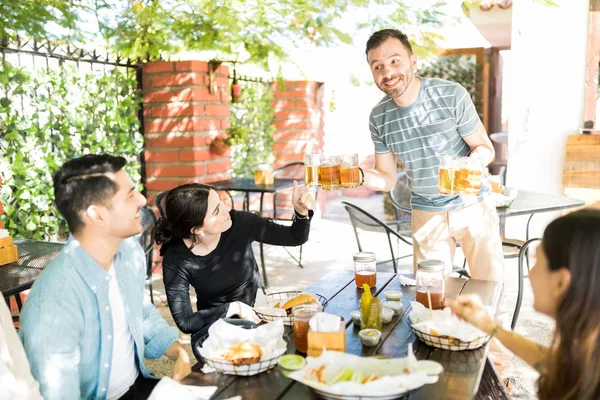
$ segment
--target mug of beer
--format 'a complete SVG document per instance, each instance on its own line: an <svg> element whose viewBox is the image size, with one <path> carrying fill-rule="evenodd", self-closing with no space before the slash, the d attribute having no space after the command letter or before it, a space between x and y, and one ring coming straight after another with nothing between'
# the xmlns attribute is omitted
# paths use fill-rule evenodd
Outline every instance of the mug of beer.
<svg viewBox="0 0 600 400"><path fill-rule="evenodd" d="M447 195L452 195L457 194L457 190L455 185L456 167L456 163L454 157L445 156L440 158L439 178L438 191L440 194Z"/></svg>
<svg viewBox="0 0 600 400"><path fill-rule="evenodd" d="M273 185L274 181L273 168L268 165L260 165L255 168L254 174L254 180L256 185Z"/></svg>
<svg viewBox="0 0 600 400"><path fill-rule="evenodd" d="M483 172L481 162L477 159L467 157L457 158L457 171L455 175L455 185L458 193L468 195L479 195Z"/></svg>
<svg viewBox="0 0 600 400"><path fill-rule="evenodd" d="M483 171L480 161L476 159L468 157L449 157L445 156L440 158L439 180L438 189L439 193L445 195L454 195L458 194L469 195L479 195Z"/></svg>
<svg viewBox="0 0 600 400"><path fill-rule="evenodd" d="M321 163L318 169L318 174L319 184L322 189L327 190L336 190L341 188L341 178L340 174L341 162L341 156L323 156L321 159Z"/></svg>
<svg viewBox="0 0 600 400"><path fill-rule="evenodd" d="M364 174L362 170L358 165L358 154L354 153L355 154L348 154L340 156L341 158L340 176L341 186L344 188L350 188L359 186L363 183L364 179Z"/></svg>
<svg viewBox="0 0 600 400"><path fill-rule="evenodd" d="M305 185L308 187L318 187L320 184L318 174L318 169L321 164L321 154L306 154L304 159L305 167Z"/></svg>

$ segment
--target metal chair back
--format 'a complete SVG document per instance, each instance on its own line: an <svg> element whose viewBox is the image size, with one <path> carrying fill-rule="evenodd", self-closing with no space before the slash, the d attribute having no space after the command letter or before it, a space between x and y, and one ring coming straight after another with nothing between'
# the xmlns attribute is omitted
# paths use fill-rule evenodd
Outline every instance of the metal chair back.
<svg viewBox="0 0 600 400"><path fill-rule="evenodd" d="M139 241L144 251L146 259L146 277L149 282L150 298L153 304L152 275L153 258L157 218L152 208L146 205L141 209L142 223L142 231L139 237Z"/></svg>
<svg viewBox="0 0 600 400"><path fill-rule="evenodd" d="M359 251L364 251L360 241L359 229L376 232L386 233L392 258L394 272L397 273L397 260L413 256L411 254L400 257L396 257L392 240L393 237L411 246L412 246L410 238L400 233L406 230L407 228L410 233L410 219L404 229L400 231L393 229L390 225L400 226L401 222L392 221L389 225L374 216L356 205L345 201L341 201L349 215L354 231Z"/></svg>

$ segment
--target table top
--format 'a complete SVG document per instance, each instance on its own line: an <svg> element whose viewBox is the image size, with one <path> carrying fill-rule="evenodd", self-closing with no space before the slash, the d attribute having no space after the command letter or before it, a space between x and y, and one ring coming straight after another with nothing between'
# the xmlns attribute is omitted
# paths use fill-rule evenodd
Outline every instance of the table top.
<svg viewBox="0 0 600 400"><path fill-rule="evenodd" d="M15 262L0 266L0 292L6 297L14 295L30 288L44 268L60 251L63 247L64 243L33 240L16 238L12 241L17 245L18 250L19 260Z"/></svg>
<svg viewBox="0 0 600 400"><path fill-rule="evenodd" d="M238 191L245 192L274 193L281 190L293 187L293 179L285 178L274 178L274 185L269 185L255 184L254 178L233 178L229 179L223 180L208 183L216 190ZM302 184L303 180L297 178L298 184Z"/></svg>
<svg viewBox="0 0 600 400"><path fill-rule="evenodd" d="M306 291L319 294L330 299L325 312L342 316L346 322L346 352L364 356L406 357L408 343L412 343L417 358L439 361L445 368L437 384L426 385L409 395L408 399L472 399L477 393L482 375L486 369L486 379L498 381L498 377L487 363L487 345L475 350L458 352L435 349L428 346L416 339L406 321L410 301L415 299L416 292L414 287L401 287L396 274L387 272L378 272L377 277L377 286L372 289L373 294L384 300L383 290L402 290L403 313L394 317L391 323L383 325L382 340L377 347L363 347L358 336L359 329L355 327L350 318L350 312L359 309L359 300L363 290L356 288L353 271L335 271L328 274L307 288ZM316 399L317 395L305 385L286 378L281 368L277 366L268 372L249 377L241 377L217 373L209 374L194 372L181 383L192 385L213 385L219 388L212 399L226 399L233 396L243 394L244 400L257 399L265 400L274 399ZM447 281L446 298L454 298L462 293L478 293L485 304L497 307L502 285L497 282L456 278L451 278ZM286 333L290 339L287 353L295 353L292 331L286 327ZM495 399L508 398L506 393L499 392L496 384ZM196 364L192 370L199 371L200 365Z"/></svg>
<svg viewBox="0 0 600 400"><path fill-rule="evenodd" d="M584 206L585 202L581 200L559 195L554 195L541 193L522 189L518 189L518 194L509 208L497 208L498 216L502 218L546 212L555 211Z"/></svg>

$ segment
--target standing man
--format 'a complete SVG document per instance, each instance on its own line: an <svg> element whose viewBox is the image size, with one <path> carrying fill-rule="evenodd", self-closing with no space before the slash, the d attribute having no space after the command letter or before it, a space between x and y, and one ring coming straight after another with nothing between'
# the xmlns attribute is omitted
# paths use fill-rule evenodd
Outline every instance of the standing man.
<svg viewBox="0 0 600 400"><path fill-rule="evenodd" d="M386 95L372 110L369 125L375 149L375 169L366 172L365 185L377 191L390 191L396 183L396 157L403 162L411 191L412 225L415 271L417 261L428 259L439 259L445 261L447 274L451 272L456 242L460 244L465 255L473 278L503 281L503 253L499 230L499 220L494 205L482 196L445 196L438 193L440 156L467 156L477 159L484 167L494 159L494 150L467 91L459 84L445 80L416 77L417 58L406 35L399 30L387 29L374 33L367 42L366 55L375 83Z"/></svg>
<svg viewBox="0 0 600 400"><path fill-rule="evenodd" d="M144 356L153 359L165 355L174 361L172 377L179 380L191 372L188 353L177 341L177 329L168 325L144 294L146 270L145 254L134 236L142 231L140 210L146 203L146 199L139 193L123 168L127 161L123 158L106 155L87 155L66 162L54 177L54 190L57 207L67 221L71 234L63 250L45 269L33 286L22 312L20 333L33 375L39 383L42 396L46 399L130 399L147 398L157 382L144 364Z"/></svg>

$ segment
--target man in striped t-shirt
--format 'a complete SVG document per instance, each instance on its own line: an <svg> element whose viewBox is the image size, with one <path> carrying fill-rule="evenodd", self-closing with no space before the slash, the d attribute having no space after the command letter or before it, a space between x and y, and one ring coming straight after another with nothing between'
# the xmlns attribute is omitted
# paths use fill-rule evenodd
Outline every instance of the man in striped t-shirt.
<svg viewBox="0 0 600 400"><path fill-rule="evenodd" d="M495 207L484 195L474 196L445 196L438 193L440 156L467 156L475 158L483 165L489 164L494 158L493 147L479 118L469 94L461 85L446 80L422 78L415 75L417 60L407 36L398 30L386 29L373 34L367 43L366 56L376 84L386 95L372 110L369 123L371 134L375 149L375 168L366 173L365 184L375 190L390 191L396 183L396 157L403 162L411 191L412 223L415 271L417 261L434 258L444 260L448 274L451 270L456 243L460 243L467 260L473 278L501 281L503 276L503 253L499 230L499 222ZM482 188L484 194L488 189Z"/></svg>

